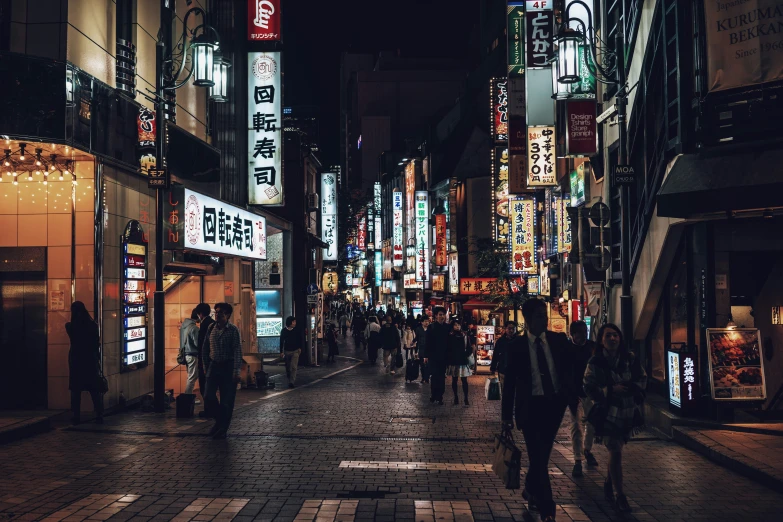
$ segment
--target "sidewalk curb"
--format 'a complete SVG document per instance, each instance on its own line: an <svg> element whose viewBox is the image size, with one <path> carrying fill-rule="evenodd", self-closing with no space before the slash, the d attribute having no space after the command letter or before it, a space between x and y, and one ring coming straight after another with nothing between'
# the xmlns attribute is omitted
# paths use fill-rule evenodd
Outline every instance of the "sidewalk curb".
<svg viewBox="0 0 783 522"><path fill-rule="evenodd" d="M22 421L0 431L0 445L5 444L19 440L52 430L51 422L49 417L35 417L30 419Z"/></svg>
<svg viewBox="0 0 783 522"><path fill-rule="evenodd" d="M728 469L744 476L780 493L783 493L783 480L770 474L765 471L745 462L741 455L734 456L730 449L713 441L707 441L705 437L700 437L691 433L691 429L684 427L673 427L673 440L683 446L704 456L710 460Z"/></svg>

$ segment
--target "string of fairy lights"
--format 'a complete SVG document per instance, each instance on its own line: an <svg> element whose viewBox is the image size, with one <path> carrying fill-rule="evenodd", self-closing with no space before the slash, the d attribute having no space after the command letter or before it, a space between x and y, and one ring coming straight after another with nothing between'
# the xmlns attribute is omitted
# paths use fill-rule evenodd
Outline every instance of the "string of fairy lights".
<svg viewBox="0 0 783 522"><path fill-rule="evenodd" d="M46 186L49 181L71 181L73 185L77 185L76 175L74 171L74 160L69 157L71 150L69 146L62 146L63 154L56 153L57 145L52 145L50 150L44 150L42 146L37 146L26 143L19 143L15 150L11 145L11 141L6 141L6 147L3 151L3 166L6 176L0 176L0 182L10 180L14 185L18 185L20 175L26 177L28 182L35 182L35 176L40 177L39 182Z"/></svg>

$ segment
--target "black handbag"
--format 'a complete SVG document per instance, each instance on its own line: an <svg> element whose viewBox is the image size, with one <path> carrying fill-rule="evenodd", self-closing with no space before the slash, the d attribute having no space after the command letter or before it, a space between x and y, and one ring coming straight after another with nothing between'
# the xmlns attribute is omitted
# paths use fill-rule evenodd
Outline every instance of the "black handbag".
<svg viewBox="0 0 783 522"><path fill-rule="evenodd" d="M506 489L520 489L521 452L514 442L510 431L507 431L495 436L494 445L494 453L492 465L492 470L503 482Z"/></svg>
<svg viewBox="0 0 783 522"><path fill-rule="evenodd" d="M399 350L395 357L395 366L398 368L402 368L404 365L404 361L402 353Z"/></svg>

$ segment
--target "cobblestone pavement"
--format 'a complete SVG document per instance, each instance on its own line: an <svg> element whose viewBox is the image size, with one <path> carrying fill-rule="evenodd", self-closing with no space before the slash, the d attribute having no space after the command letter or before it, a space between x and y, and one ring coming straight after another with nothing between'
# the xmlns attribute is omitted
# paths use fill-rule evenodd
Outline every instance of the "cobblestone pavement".
<svg viewBox="0 0 783 522"><path fill-rule="evenodd" d="M511 521L529 518L519 492L505 490L486 465L491 461L491 438L499 424L499 402L483 400L483 376L470 378L470 406L430 406L427 386L403 383L404 375L386 376L382 369L345 358L333 366L302 370L302 385L292 390L241 392L229 439L215 442L205 435L211 423L138 413L111 416L103 427L89 424L65 428L0 447L0 520L367 520L385 521L484 520ZM556 443L550 467L559 520L592 521L626 520L649 521L778 521L783 496L719 466L673 442L658 440L648 434L629 444L624 459L626 490L635 513L620 518L601 495L608 454L601 448L594 449L600 467L586 470L583 478L571 477L572 456L565 423ZM340 353L354 356L350 340Z"/></svg>

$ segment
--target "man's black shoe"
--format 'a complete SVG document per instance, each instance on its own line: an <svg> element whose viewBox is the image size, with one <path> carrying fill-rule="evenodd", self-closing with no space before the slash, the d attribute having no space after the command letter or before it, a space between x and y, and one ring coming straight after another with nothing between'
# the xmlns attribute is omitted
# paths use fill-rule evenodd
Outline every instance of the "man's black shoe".
<svg viewBox="0 0 783 522"><path fill-rule="evenodd" d="M592 452L585 450L584 453L585 458L586 462L589 467L594 467L598 466L598 463Z"/></svg>
<svg viewBox="0 0 783 522"><path fill-rule="evenodd" d="M576 461L573 468L572 472L572 476L575 477L582 477L583 475L582 465L581 461Z"/></svg>
<svg viewBox="0 0 783 522"><path fill-rule="evenodd" d="M289 383L288 387L291 388L295 388L295 384L291 383Z"/></svg>
<svg viewBox="0 0 783 522"><path fill-rule="evenodd" d="M531 494L525 489L523 489L522 496L528 503L528 510L531 511L538 512L539 510L534 498L532 494Z"/></svg>
<svg viewBox="0 0 783 522"><path fill-rule="evenodd" d="M434 397L431 396L429 399L430 404L431 403L434 403L435 401Z"/></svg>
<svg viewBox="0 0 783 522"><path fill-rule="evenodd" d="M459 401L458 397L454 397L454 405L459 405Z"/></svg>

